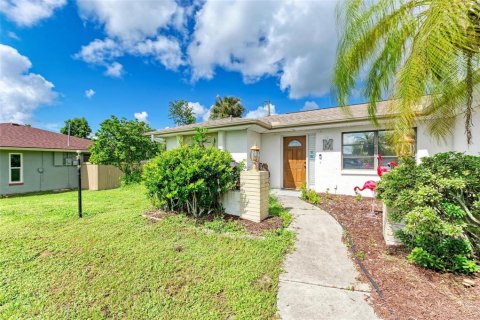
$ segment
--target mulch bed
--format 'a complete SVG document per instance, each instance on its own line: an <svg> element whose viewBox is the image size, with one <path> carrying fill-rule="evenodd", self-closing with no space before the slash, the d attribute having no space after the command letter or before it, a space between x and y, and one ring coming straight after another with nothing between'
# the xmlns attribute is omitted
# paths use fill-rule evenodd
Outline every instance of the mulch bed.
<svg viewBox="0 0 480 320"><path fill-rule="evenodd" d="M318 206L328 212L338 220L348 232L358 252L364 253L363 263L383 293L382 298L372 289L372 303L376 313L383 319L433 319L437 320L450 319L480 319L480 279L476 277L470 277L445 273L439 273L419 267L408 262L406 258L408 254L405 249L388 249L383 241L382 226L381 202L376 200L376 208L378 210L373 218L371 214L371 206L372 200L367 198L360 199L350 196L322 195L322 203ZM476 285L468 288L462 283L466 279L473 280Z"/></svg>
<svg viewBox="0 0 480 320"><path fill-rule="evenodd" d="M237 216L225 214L217 217L212 215L196 219L196 223L200 225L208 221L211 221L219 217L223 218L225 222L232 221L236 221L239 225L243 227L248 234L256 236L262 235L265 231L276 230L282 228L283 224L283 218L276 216L271 216L259 223L243 219ZM143 216L147 217L151 222L156 222L164 218L175 215L177 214L174 212L166 212L161 210L157 210L148 213Z"/></svg>

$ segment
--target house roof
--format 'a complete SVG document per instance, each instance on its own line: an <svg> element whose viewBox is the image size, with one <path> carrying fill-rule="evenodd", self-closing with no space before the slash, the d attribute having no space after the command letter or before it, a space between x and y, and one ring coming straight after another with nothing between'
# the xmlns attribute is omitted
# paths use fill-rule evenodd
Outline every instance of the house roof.
<svg viewBox="0 0 480 320"><path fill-rule="evenodd" d="M335 107L327 108L273 115L257 119L232 118L228 118L208 121L150 132L150 134L156 134L161 135L166 134L192 131L195 127L216 128L253 124L259 125L267 129L275 129L285 127L298 127L310 125L315 125L339 122L359 121L368 119L368 104L359 104L346 107L349 109L344 109L340 107ZM377 104L377 117L383 118L388 116L388 105L389 101L382 101Z"/></svg>
<svg viewBox="0 0 480 320"><path fill-rule="evenodd" d="M0 148L20 148L66 150L76 150L87 151L92 142L91 140L70 136L70 144L68 144L68 136L63 134L53 132L13 123L0 123Z"/></svg>
<svg viewBox="0 0 480 320"><path fill-rule="evenodd" d="M175 133L179 132L192 131L196 128L200 127L201 128L216 128L237 126L244 125L258 125L267 129L270 129L271 127L268 122L265 122L260 119L254 119L240 118L230 117L228 118L218 119L214 120L210 120L199 123L197 123L159 130L157 131L150 132L147 134L164 134Z"/></svg>
<svg viewBox="0 0 480 320"><path fill-rule="evenodd" d="M322 124L338 122L346 122L363 120L368 119L368 104L359 104L346 107L345 109L340 107L334 107L289 113L273 115L260 119L269 123L272 128L288 127L293 126L300 126L316 124ZM377 116L380 118L388 116L388 101L382 101L377 104Z"/></svg>

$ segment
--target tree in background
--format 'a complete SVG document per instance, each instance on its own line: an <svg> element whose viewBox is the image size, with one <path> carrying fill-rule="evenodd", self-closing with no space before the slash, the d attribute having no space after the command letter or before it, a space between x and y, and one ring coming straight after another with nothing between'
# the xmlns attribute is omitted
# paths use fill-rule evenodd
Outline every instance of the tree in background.
<svg viewBox="0 0 480 320"><path fill-rule="evenodd" d="M210 116L210 120L230 117L242 117L244 112L244 108L241 102L240 98L229 96L224 97L224 98L217 96L215 103L211 110Z"/></svg>
<svg viewBox="0 0 480 320"><path fill-rule="evenodd" d="M60 133L68 135L69 133L69 125L70 127L70 135L73 136L81 138L87 138L92 132L92 131L85 117L77 117L65 121L65 125L64 127L60 129Z"/></svg>
<svg viewBox="0 0 480 320"><path fill-rule="evenodd" d="M357 84L360 74L366 74L363 95L369 99L369 118L377 125L377 102L383 100L387 95L391 100L389 114L395 114L391 124L397 138L408 140L418 116L427 116L429 132L437 138L443 138L453 131L456 116L463 115L465 120L465 130L468 144L472 143L472 120L474 91L480 82L480 70L479 66L480 54L480 2L471 0L431 0L427 1L409 0L381 0L377 1L355 0L346 0L340 4L339 19L343 33L338 48L338 55L334 77L334 83L338 91L339 104L346 106L348 97ZM423 110L418 109L418 105L425 105Z"/></svg>
<svg viewBox="0 0 480 320"><path fill-rule="evenodd" d="M193 108L189 105L187 101L183 100L177 100L169 102L169 118L172 119L177 126L192 124L196 122L195 116L193 112Z"/></svg>
<svg viewBox="0 0 480 320"><path fill-rule="evenodd" d="M91 153L90 162L97 164L113 165L118 168L125 174L124 181L126 184L139 181L141 176L140 162L154 157L161 151L161 145L151 140L145 133L151 130L148 124L136 119L130 121L124 118L120 119L112 115L111 118L104 121L100 124L100 128L96 134L96 138L90 149Z"/></svg>

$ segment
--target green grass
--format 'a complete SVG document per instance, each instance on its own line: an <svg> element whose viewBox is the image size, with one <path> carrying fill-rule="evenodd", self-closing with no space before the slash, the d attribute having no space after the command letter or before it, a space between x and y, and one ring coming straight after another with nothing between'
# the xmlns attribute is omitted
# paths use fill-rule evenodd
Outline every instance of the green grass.
<svg viewBox="0 0 480 320"><path fill-rule="evenodd" d="M0 319L40 318L45 319L93 319L116 318L147 319L274 319L276 312L276 295L282 258L292 243L295 235L285 230L268 233L265 240L227 237L218 232L207 234L190 219L181 215L170 217L156 223L148 222L141 214L151 209L141 186L105 191L84 191L84 219L76 217L76 192L71 192L0 199Z"/></svg>
<svg viewBox="0 0 480 320"><path fill-rule="evenodd" d="M282 207L280 203L275 196L271 195L270 194L269 201L269 214L274 216L278 216L282 218L284 227L286 227L292 222L293 218L293 217L286 209Z"/></svg>

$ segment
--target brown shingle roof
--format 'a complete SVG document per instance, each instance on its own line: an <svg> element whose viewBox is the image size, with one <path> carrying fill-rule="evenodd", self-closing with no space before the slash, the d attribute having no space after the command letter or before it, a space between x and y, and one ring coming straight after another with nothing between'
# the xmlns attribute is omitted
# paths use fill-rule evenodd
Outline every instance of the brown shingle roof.
<svg viewBox="0 0 480 320"><path fill-rule="evenodd" d="M339 107L335 107L319 109L282 114L273 115L258 119L230 118L206 121L205 122L165 129L151 132L155 134L167 134L171 133L191 131L196 127L216 128L233 126L247 124L256 124L268 129L273 129L290 126L300 126L316 124L322 124L336 122L345 122L363 120L368 118L368 104L360 104L358 105L353 105L349 107L350 115ZM389 101L382 101L377 104L377 116L381 118L388 115L388 105Z"/></svg>
<svg viewBox="0 0 480 320"><path fill-rule="evenodd" d="M285 126L300 126L314 123L319 124L335 122L345 122L359 120L363 120L368 118L368 104L360 104L347 107L348 109L344 110L339 107L335 107L319 109L282 114L272 115L261 119L261 120L269 123L274 128ZM388 115L388 101L382 101L377 104L377 117L383 117ZM350 115L345 111L350 109Z"/></svg>
<svg viewBox="0 0 480 320"><path fill-rule="evenodd" d="M22 125L9 123L0 123L0 147L25 148L50 149L69 150L77 150L86 151L92 143L90 140L76 137L70 137L70 145L68 145L68 136L62 134L30 127Z"/></svg>

